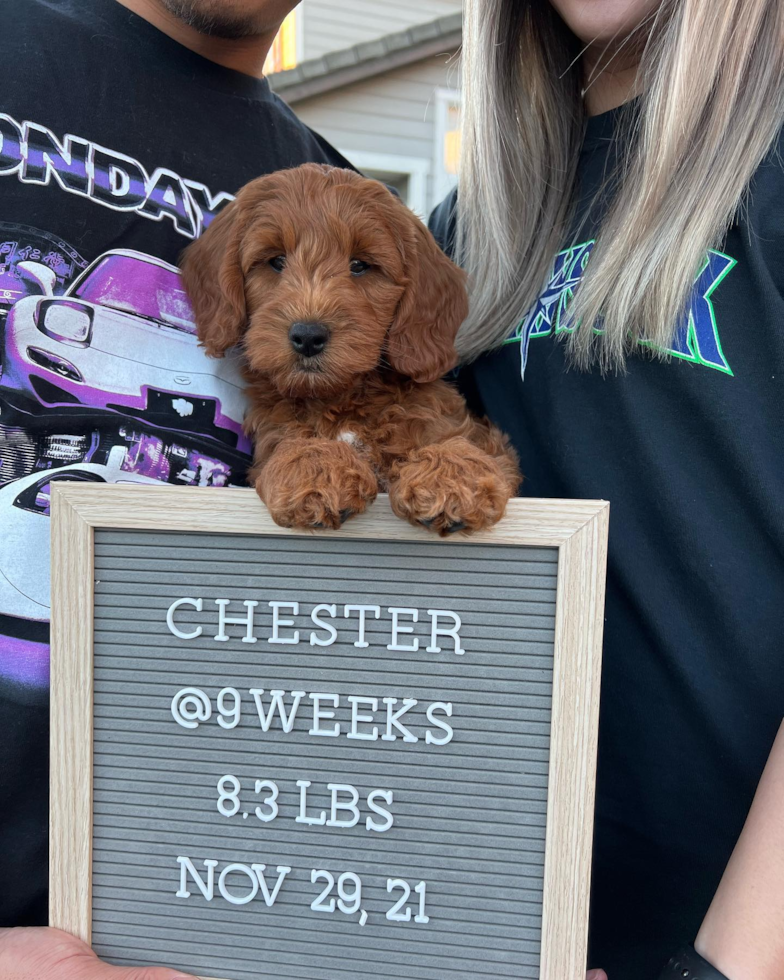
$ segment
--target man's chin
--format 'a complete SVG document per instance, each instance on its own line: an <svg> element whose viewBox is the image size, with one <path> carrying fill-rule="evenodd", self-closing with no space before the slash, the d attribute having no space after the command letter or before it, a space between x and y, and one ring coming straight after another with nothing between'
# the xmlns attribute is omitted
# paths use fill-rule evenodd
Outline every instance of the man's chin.
<svg viewBox="0 0 784 980"><path fill-rule="evenodd" d="M202 34L229 40L235 40L260 34L264 28L258 21L249 15L234 9L234 5L227 5L215 0L163 0L164 6L184 23Z"/></svg>

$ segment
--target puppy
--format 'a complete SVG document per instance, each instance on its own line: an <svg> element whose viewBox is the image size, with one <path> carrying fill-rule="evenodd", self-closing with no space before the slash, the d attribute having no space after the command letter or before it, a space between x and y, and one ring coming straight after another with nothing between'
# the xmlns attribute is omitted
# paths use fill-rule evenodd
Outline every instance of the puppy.
<svg viewBox="0 0 784 980"><path fill-rule="evenodd" d="M182 270L203 347L210 356L219 357L236 344L244 350L250 407L245 428L256 443L250 479L279 526L333 529L367 508L379 490L388 491L396 515L441 534L483 529L498 521L520 482L516 459L504 435L487 423L471 417L461 396L441 378L457 361L453 340L468 308L463 274L440 250L423 224L382 184L347 170L310 164L250 181L184 254Z"/></svg>

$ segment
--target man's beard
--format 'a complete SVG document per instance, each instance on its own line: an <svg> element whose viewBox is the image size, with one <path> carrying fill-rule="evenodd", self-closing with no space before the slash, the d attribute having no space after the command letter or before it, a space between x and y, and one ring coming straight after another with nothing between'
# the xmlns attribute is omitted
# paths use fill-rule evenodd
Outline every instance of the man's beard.
<svg viewBox="0 0 784 980"><path fill-rule="evenodd" d="M225 4L212 0L162 0L164 6L173 14L189 26L203 34L233 40L262 33L262 27L250 17L232 16L231 12L222 9Z"/></svg>

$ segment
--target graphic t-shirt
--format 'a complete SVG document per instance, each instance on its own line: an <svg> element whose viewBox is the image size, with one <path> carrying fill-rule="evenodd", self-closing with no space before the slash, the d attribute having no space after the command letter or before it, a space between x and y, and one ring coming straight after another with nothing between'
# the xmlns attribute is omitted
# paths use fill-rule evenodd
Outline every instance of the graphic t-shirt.
<svg viewBox="0 0 784 980"><path fill-rule="evenodd" d="M568 367L562 342L567 325L563 316L588 264L601 205L588 207L602 183L613 148L614 112L591 119L579 166L580 211L590 213L587 227L555 258L551 277L534 309L526 311L506 343L462 372L462 385L474 408L508 432L521 457L525 496L604 498L611 502L590 964L605 967L611 980L651 980L681 941L693 941L742 826L784 710L784 170L775 153L757 170L744 216L696 272L690 305L676 330L667 361L652 360L643 347L629 358L627 374L606 377ZM449 242L451 199L436 211L431 223L442 242Z"/></svg>
<svg viewBox="0 0 784 980"><path fill-rule="evenodd" d="M337 152L297 120L264 82L223 68L190 52L113 0L7 0L3 5L3 61L0 70L0 801L0 925L46 923L48 736L49 509L51 484L57 479L209 486L244 485L250 446L241 429L245 404L236 360L208 360L197 344L191 311L176 266L179 255L244 183L260 174L310 161L349 166Z"/></svg>

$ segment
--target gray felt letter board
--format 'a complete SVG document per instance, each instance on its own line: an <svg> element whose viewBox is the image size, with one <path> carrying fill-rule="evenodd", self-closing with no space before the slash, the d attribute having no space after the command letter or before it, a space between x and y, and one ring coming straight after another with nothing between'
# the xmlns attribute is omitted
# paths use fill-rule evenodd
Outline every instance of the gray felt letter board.
<svg viewBox="0 0 784 980"><path fill-rule="evenodd" d="M95 527L94 538L91 896L91 942L102 959L121 965L165 965L208 978L306 980L475 980L482 977L540 980L559 549L511 544L407 540Z"/></svg>

